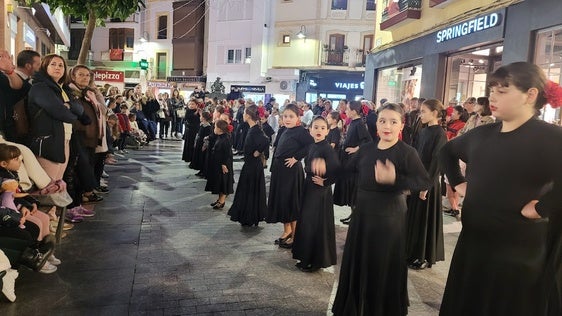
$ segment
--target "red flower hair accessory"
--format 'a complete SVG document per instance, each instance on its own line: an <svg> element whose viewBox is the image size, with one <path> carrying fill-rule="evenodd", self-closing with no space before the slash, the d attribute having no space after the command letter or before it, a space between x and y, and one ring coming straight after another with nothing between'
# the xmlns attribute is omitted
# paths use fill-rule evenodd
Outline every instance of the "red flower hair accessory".
<svg viewBox="0 0 562 316"><path fill-rule="evenodd" d="M550 80L546 84L544 93L547 101L553 108L557 108L562 106L562 87L558 84Z"/></svg>

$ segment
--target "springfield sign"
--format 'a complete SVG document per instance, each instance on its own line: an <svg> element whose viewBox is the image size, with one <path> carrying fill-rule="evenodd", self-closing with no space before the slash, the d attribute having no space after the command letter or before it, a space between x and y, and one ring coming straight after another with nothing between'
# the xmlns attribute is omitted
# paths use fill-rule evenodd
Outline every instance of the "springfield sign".
<svg viewBox="0 0 562 316"><path fill-rule="evenodd" d="M474 33L485 30L490 28L495 27L501 24L501 15L497 13L491 13L491 14L475 18L471 20L447 28L437 32L436 38L436 42L439 43Z"/></svg>

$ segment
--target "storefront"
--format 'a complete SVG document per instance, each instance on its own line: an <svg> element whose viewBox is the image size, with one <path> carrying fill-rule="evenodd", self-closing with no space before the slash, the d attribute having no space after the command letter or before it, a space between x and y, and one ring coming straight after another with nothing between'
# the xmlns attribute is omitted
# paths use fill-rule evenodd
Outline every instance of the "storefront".
<svg viewBox="0 0 562 316"><path fill-rule="evenodd" d="M301 80L297 86L297 100L304 100L309 103L314 103L320 97L331 100L333 104L337 104L340 99L355 100L360 100L363 96L364 84L364 74L360 72L332 71L302 71L301 76Z"/></svg>
<svg viewBox="0 0 562 316"><path fill-rule="evenodd" d="M409 96L411 90L413 96L446 100L454 99L461 101L471 96L477 97L487 95L486 81L489 74L502 65L518 61L534 62L542 68L550 80L558 83L562 82L562 3L558 0L526 0L497 11L490 12L473 17L454 25L444 27L426 35L375 53L368 55L365 76L365 96L378 99L387 98L392 101L398 102ZM560 124L560 109L552 109L548 104L543 111L542 118L546 121Z"/></svg>
<svg viewBox="0 0 562 316"><path fill-rule="evenodd" d="M543 69L548 79L560 84L562 81L562 20L560 25L538 31L536 35L534 61L534 63ZM560 108L554 109L547 103L541 114L541 118L546 121L554 124L561 125L561 113Z"/></svg>
<svg viewBox="0 0 562 316"><path fill-rule="evenodd" d="M368 56L368 62L366 71L367 91L366 96L373 95L376 101L384 98L394 102L402 102L413 97L438 98L444 100L455 99L459 102L469 97L477 97L486 95L486 77L501 63L503 48L504 19L506 15L505 9L474 17L455 25L440 29L427 35Z"/></svg>
<svg viewBox="0 0 562 316"><path fill-rule="evenodd" d="M94 75L94 80L97 86L102 86L106 85L115 86L121 91L124 91L125 87L125 77L124 72L120 71L114 71L95 69L91 71L93 71Z"/></svg>
<svg viewBox="0 0 562 316"><path fill-rule="evenodd" d="M255 102L256 102L260 101L265 102L266 94L266 86L264 85L232 85L231 84L230 89L236 89L241 92L243 98L247 99L251 99Z"/></svg>

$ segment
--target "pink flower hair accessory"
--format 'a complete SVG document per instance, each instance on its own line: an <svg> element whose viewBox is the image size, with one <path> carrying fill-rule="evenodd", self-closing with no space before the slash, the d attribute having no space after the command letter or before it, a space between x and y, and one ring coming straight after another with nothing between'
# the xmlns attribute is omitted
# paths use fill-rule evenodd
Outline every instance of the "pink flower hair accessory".
<svg viewBox="0 0 562 316"><path fill-rule="evenodd" d="M562 86L550 80L546 84L544 92L547 102L554 108L558 108L562 106Z"/></svg>

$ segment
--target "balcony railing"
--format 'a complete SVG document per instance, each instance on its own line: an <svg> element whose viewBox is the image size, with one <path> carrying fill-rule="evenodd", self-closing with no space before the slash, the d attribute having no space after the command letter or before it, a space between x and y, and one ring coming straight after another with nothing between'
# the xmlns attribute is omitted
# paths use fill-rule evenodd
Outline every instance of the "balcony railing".
<svg viewBox="0 0 562 316"><path fill-rule="evenodd" d="M421 15L421 0L399 0L398 2L390 1L388 6L383 10L382 17L382 21L380 25L381 30L384 30L396 25L408 19L420 19Z"/></svg>
<svg viewBox="0 0 562 316"><path fill-rule="evenodd" d="M329 49L325 48L322 55L322 65L339 66L348 66L349 64L349 54L348 49L343 49L339 50L335 49Z"/></svg>

